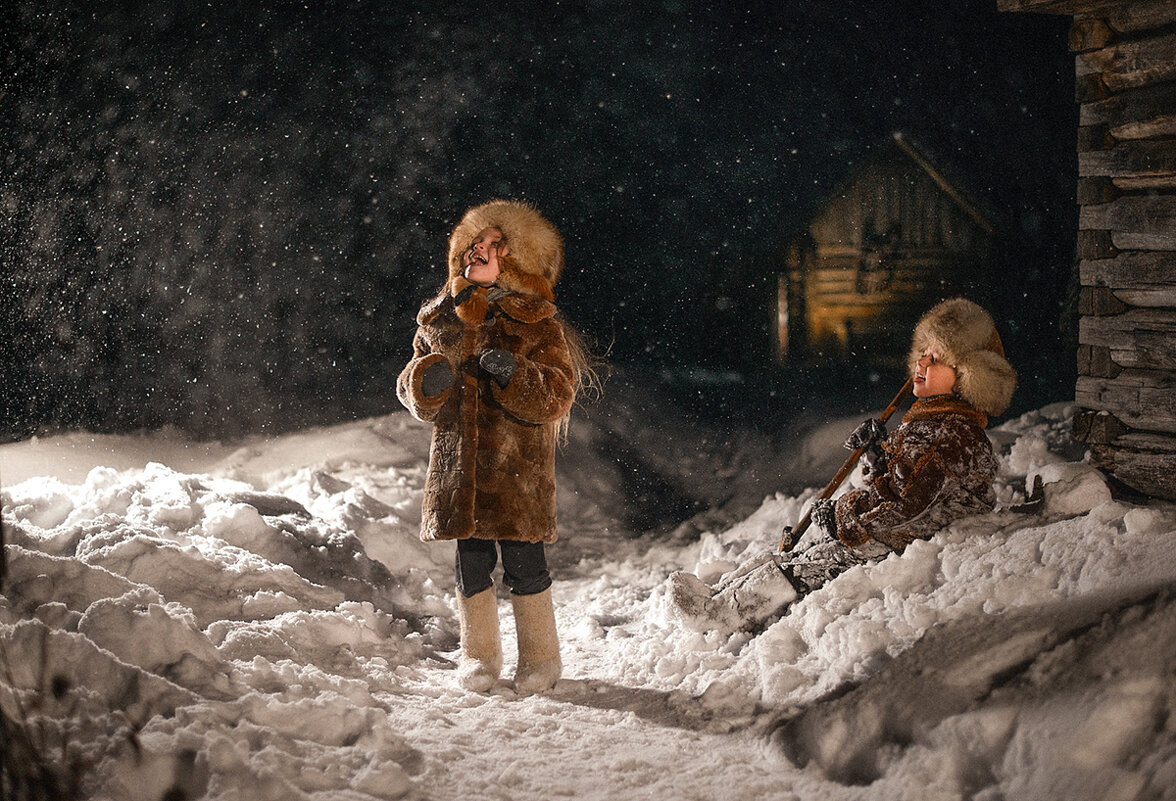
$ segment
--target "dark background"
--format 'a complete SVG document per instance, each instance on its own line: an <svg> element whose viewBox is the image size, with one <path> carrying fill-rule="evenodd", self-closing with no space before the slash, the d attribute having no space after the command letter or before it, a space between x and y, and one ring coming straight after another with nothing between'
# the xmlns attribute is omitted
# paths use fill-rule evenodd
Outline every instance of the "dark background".
<svg viewBox="0 0 1176 801"><path fill-rule="evenodd" d="M814 386L811 372L772 368L769 331L779 245L824 194L894 130L902 130L999 217L1010 259L980 301L992 308L1022 382L1013 413L1073 396L1072 268L1075 221L1073 58L1066 48L1067 17L996 13L995 0L797 1L707 4L682 0L590 0L574 3L298 2L128 2L103 6L52 0L19 5L3 36L0 199L2 439L73 427L110 431L174 425L198 437L230 437L395 410L394 379L409 355L415 309L442 284L447 235L466 207L499 195L536 203L568 239L568 268L557 290L560 307L629 382L662 383L716 415L741 416L738 401ZM843 392L865 373L850 366L816 384L828 393Z"/></svg>

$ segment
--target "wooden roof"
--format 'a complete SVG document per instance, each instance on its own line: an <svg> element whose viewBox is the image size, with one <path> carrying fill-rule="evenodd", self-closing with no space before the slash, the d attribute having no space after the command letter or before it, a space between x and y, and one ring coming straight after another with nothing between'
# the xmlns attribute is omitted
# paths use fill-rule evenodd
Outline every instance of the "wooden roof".
<svg viewBox="0 0 1176 801"><path fill-rule="evenodd" d="M988 233L994 232L994 226L988 218L954 186L940 172L902 132L894 132L893 137L895 144L909 157L925 171L940 188L946 194L969 216L984 230Z"/></svg>
<svg viewBox="0 0 1176 801"><path fill-rule="evenodd" d="M985 233L992 234L995 229L991 214L985 213L976 202L968 198L965 192L950 181L945 176L910 138L900 131L894 131L888 143L926 174L953 203ZM883 156L887 149L887 142L880 147L873 148L874 152L862 161L829 192L806 219L810 221L823 215L834 201L846 191L846 187L861 179L862 175L875 160Z"/></svg>

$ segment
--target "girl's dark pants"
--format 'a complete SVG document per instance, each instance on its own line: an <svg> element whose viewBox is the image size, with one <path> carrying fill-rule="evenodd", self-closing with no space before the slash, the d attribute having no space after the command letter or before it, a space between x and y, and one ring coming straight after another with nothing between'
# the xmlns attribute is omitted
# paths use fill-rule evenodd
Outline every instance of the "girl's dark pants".
<svg viewBox="0 0 1176 801"><path fill-rule="evenodd" d="M497 563L500 549L504 575L504 582L514 595L528 595L542 592L551 586L552 582L546 562L544 544L503 540L497 541L472 538L457 541L455 561L456 582L458 591L465 597L471 597L494 585L491 574Z"/></svg>

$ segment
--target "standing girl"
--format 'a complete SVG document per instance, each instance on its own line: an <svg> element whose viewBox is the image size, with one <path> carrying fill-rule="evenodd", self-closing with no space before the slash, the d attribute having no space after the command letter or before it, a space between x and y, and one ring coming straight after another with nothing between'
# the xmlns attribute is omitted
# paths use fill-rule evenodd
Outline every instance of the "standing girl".
<svg viewBox="0 0 1176 801"><path fill-rule="evenodd" d="M421 306L412 359L398 377L398 397L417 419L435 424L422 503L421 540L457 540L455 567L462 654L458 673L461 686L481 693L496 685L502 666L497 599L491 574L501 554L505 583L509 589L519 637L515 689L526 694L553 688L562 670L544 545L557 541L554 453L581 383L592 375L575 332L558 317L552 292L564 265L564 243L557 229L527 203L497 199L468 210L449 238L448 279L439 294Z"/></svg>

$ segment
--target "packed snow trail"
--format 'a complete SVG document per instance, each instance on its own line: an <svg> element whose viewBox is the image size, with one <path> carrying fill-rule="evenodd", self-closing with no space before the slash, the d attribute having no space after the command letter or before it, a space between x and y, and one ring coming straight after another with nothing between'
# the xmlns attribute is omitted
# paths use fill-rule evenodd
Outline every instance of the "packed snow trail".
<svg viewBox="0 0 1176 801"><path fill-rule="evenodd" d="M486 695L462 692L453 679L458 646L452 595L452 545L419 543L416 532L429 429L403 414L229 446L191 444L175 436L97 437L81 434L0 446L8 567L0 625L9 678L0 696L9 715L41 716L51 734L65 732L95 798L155 800L175 785L193 799L511 798L806 798L1039 799L1172 798L1176 780L1176 616L1169 589L1176 584L1176 513L1171 504L1115 502L1099 474L1076 458L1067 433L1070 409L1058 405L1010 422L989 432L1003 458L998 494L1004 507L1023 501L1026 478L1042 475L1046 501L1036 514L1002 511L967 519L877 565L852 570L796 604L761 632L713 631L683 618L667 601L667 576L683 568L711 581L772 544L814 494L772 495L732 524L695 523L672 535L636 539L620 521L616 467L583 426L559 460L561 541L549 550L565 676L549 694L521 698L513 691L514 624L507 598L499 596L506 666L500 685ZM840 419L810 432L794 453L739 457L782 482L829 472L811 459L853 424ZM668 462L664 431L629 429L649 464ZM56 674L66 680L60 702L37 692ZM717 485L740 479L716 464L708 474ZM708 465L683 462L695 487ZM1075 708L1092 715L1097 725L1075 720Z"/></svg>

